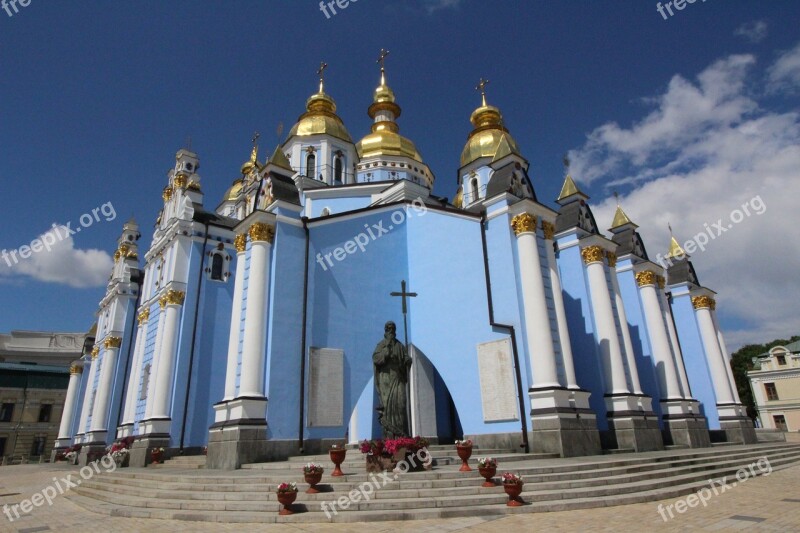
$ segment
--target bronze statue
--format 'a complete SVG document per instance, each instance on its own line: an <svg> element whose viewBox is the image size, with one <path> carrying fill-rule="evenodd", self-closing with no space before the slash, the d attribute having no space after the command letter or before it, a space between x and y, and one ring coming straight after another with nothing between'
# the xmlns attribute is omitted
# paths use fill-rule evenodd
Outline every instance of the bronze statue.
<svg viewBox="0 0 800 533"><path fill-rule="evenodd" d="M408 401L406 385L408 381L409 370L412 361L408 356L404 345L396 339L396 326L394 322L390 321L385 324L384 339L378 343L373 354L374 380L380 399L380 403L377 409L384 438L395 438L408 436Z"/></svg>

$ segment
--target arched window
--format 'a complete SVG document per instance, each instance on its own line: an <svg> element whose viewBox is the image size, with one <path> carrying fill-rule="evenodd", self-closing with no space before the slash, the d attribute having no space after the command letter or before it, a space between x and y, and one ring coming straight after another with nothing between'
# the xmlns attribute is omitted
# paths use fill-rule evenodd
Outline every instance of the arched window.
<svg viewBox="0 0 800 533"><path fill-rule="evenodd" d="M316 157L314 153L309 153L306 160L306 176L314 178L316 169Z"/></svg>
<svg viewBox="0 0 800 533"><path fill-rule="evenodd" d="M472 202L474 202L478 201L479 197L478 181L477 178L472 178L470 182L470 187L472 198Z"/></svg>
<svg viewBox="0 0 800 533"><path fill-rule="evenodd" d="M336 182L343 183L343 164L341 156L336 156L334 162L334 178Z"/></svg>
<svg viewBox="0 0 800 533"><path fill-rule="evenodd" d="M211 276L211 280L223 281L223 272L224 260L221 254L217 253L212 255Z"/></svg>

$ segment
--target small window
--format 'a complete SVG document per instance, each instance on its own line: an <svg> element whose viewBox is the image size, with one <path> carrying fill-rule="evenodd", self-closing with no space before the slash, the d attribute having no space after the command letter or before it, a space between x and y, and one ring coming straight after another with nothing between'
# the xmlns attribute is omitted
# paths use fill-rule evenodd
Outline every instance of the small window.
<svg viewBox="0 0 800 533"><path fill-rule="evenodd" d="M7 437L0 437L0 457L4 456L5 455L5 451L7 439Z"/></svg>
<svg viewBox="0 0 800 533"><path fill-rule="evenodd" d="M11 422L13 415L15 404L13 403L3 403L0 409L0 422Z"/></svg>
<svg viewBox="0 0 800 533"><path fill-rule="evenodd" d="M767 396L767 400L771 401L775 401L779 399L777 391L774 383L765 383L764 385L766 392Z"/></svg>
<svg viewBox="0 0 800 533"><path fill-rule="evenodd" d="M478 181L477 178L473 178L470 182L471 193L472 197L472 202L474 202L478 201L479 197Z"/></svg>
<svg viewBox="0 0 800 533"><path fill-rule="evenodd" d="M212 255L211 279L218 281L223 281L223 272L224 260L222 254L216 253Z"/></svg>
<svg viewBox="0 0 800 533"><path fill-rule="evenodd" d="M315 154L311 153L307 155L306 164L306 176L311 177L315 177L316 171L316 158Z"/></svg>
<svg viewBox="0 0 800 533"><path fill-rule="evenodd" d="M33 441L31 449L31 456L40 456L44 454L45 447L46 443L46 436L36 436Z"/></svg>
<svg viewBox="0 0 800 533"><path fill-rule="evenodd" d="M43 423L50 422L52 411L52 404L43 404L40 408L38 422Z"/></svg>
<svg viewBox="0 0 800 533"><path fill-rule="evenodd" d="M334 163L334 178L336 182L342 183L343 179L343 166L342 157L336 156Z"/></svg>
<svg viewBox="0 0 800 533"><path fill-rule="evenodd" d="M788 427L786 423L784 415L773 415L773 419L775 424L776 429L783 431L788 431Z"/></svg>
<svg viewBox="0 0 800 533"><path fill-rule="evenodd" d="M776 358L779 365L786 365L786 360L785 355L777 355Z"/></svg>

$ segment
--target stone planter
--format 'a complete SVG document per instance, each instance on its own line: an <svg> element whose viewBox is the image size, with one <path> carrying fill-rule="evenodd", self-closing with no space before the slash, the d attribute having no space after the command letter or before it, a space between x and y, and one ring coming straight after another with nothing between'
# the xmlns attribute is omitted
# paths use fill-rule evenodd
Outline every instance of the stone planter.
<svg viewBox="0 0 800 533"><path fill-rule="evenodd" d="M304 479L309 486L305 493L314 494L321 492L315 486L320 483L322 476L322 472L318 472L316 473L304 473Z"/></svg>
<svg viewBox="0 0 800 533"><path fill-rule="evenodd" d="M514 507L522 506L524 503L520 497L522 491L523 483L517 484L504 484L504 489L509 498L507 506Z"/></svg>
<svg viewBox="0 0 800 533"><path fill-rule="evenodd" d="M329 454L331 461L334 463L335 467L331 475L336 477L345 476L341 469L340 464L345 460L347 451L345 448L338 448L336 449L330 449Z"/></svg>
<svg viewBox="0 0 800 533"><path fill-rule="evenodd" d="M472 454L472 446L457 446L457 452L459 457L462 461L462 464L458 471L467 472L472 471L471 467L469 466L468 461Z"/></svg>
<svg viewBox="0 0 800 533"><path fill-rule="evenodd" d="M290 492L281 492L277 493L277 497L278 501L282 507L279 511L279 515L285 516L295 514L291 509L292 503L296 500L297 496L297 492L292 491Z"/></svg>
<svg viewBox="0 0 800 533"><path fill-rule="evenodd" d="M496 485L492 478L496 475L497 467L479 467L479 473L485 480L482 486L488 488L497 486Z"/></svg>

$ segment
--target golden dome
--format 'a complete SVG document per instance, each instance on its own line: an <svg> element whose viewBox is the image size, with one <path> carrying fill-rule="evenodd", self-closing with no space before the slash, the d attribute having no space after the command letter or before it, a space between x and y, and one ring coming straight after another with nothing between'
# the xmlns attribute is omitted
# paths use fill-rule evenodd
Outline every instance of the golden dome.
<svg viewBox="0 0 800 533"><path fill-rule="evenodd" d="M289 133L289 139L293 136L308 136L320 134L327 134L352 144L352 139L340 118L336 114L336 105L333 99L325 93L322 83L320 83L320 91L308 98L306 105L307 112L300 116L298 120Z"/></svg>
<svg viewBox="0 0 800 533"><path fill-rule="evenodd" d="M498 107L486 105L484 96L483 105L473 112L470 119L474 127L462 152L461 159L461 167L465 166L482 157L491 157L493 161L511 154L519 154L519 149L517 143L504 126L502 116Z"/></svg>
<svg viewBox="0 0 800 533"><path fill-rule="evenodd" d="M232 185L225 194L225 201L237 201L241 192L243 184L243 180L240 178L235 180Z"/></svg>
<svg viewBox="0 0 800 533"><path fill-rule="evenodd" d="M459 209L463 207L463 188L459 187L457 192L452 202L455 207Z"/></svg>

